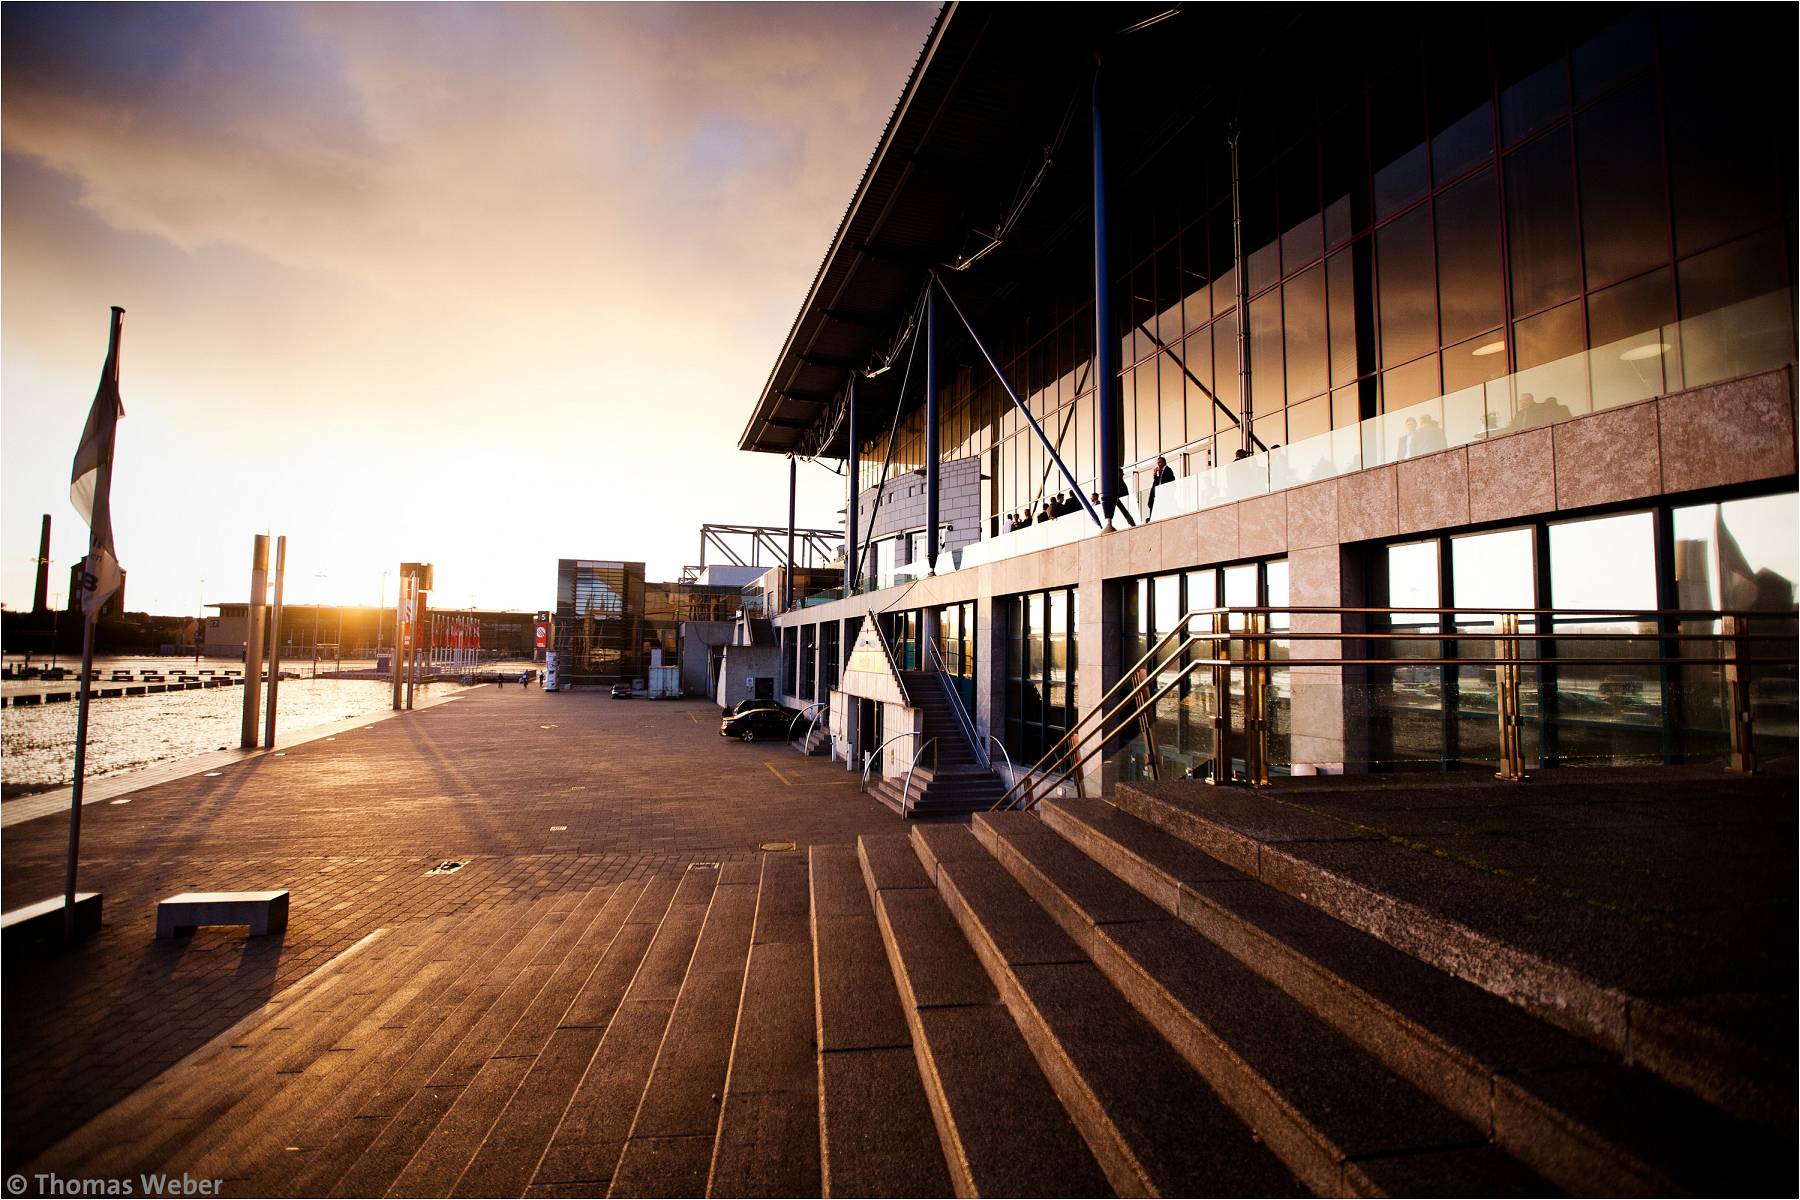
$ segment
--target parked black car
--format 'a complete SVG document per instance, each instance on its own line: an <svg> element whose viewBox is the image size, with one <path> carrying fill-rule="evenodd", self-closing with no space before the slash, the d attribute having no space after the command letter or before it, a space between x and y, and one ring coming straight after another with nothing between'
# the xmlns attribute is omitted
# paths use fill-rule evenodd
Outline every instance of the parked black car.
<svg viewBox="0 0 1800 1200"><path fill-rule="evenodd" d="M736 737L745 742L760 740L786 740L799 714L797 710L780 706L771 700L747 700L741 702L722 718L720 730L721 737Z"/></svg>
<svg viewBox="0 0 1800 1200"><path fill-rule="evenodd" d="M614 684L611 690L611 698L616 699L630 699L633 695L633 690L631 684L627 683Z"/></svg>

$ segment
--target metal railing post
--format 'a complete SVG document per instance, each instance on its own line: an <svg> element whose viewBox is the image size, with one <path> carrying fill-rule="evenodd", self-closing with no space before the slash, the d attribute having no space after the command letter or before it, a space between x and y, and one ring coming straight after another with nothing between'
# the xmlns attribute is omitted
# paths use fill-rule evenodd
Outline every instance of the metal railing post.
<svg viewBox="0 0 1800 1200"><path fill-rule="evenodd" d="M1497 778L1509 781L1526 780L1520 716L1519 623L1518 613L1501 613L1498 622L1501 636L1498 640L1496 658L1503 660L1496 665L1496 705L1499 745Z"/></svg>
<svg viewBox="0 0 1800 1200"><path fill-rule="evenodd" d="M1754 741L1754 710L1750 693L1750 672L1745 651L1745 641L1738 635L1748 633L1745 619L1737 616L1723 616L1720 630L1730 640L1721 647L1727 660L1723 667L1727 698L1727 713L1730 724L1730 756L1727 769L1733 773L1754 774L1757 769Z"/></svg>
<svg viewBox="0 0 1800 1200"><path fill-rule="evenodd" d="M1252 788L1269 786L1267 695L1270 669L1267 665L1269 650L1267 638L1269 615L1266 611L1248 614L1247 626L1250 636L1246 642L1245 689L1245 747L1246 781Z"/></svg>
<svg viewBox="0 0 1800 1200"><path fill-rule="evenodd" d="M1230 703L1231 669L1229 663L1229 638L1223 636L1209 640L1210 656L1215 662L1211 669L1214 694L1214 710L1211 721L1214 734L1214 760L1209 782L1213 784L1229 783L1231 779L1231 718ZM1224 634L1228 632L1229 620L1214 614L1214 633Z"/></svg>

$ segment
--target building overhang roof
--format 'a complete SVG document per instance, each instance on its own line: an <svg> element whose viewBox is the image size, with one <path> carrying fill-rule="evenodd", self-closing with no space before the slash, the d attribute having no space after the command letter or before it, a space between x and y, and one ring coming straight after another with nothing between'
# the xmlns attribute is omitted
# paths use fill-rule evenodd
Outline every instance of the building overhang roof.
<svg viewBox="0 0 1800 1200"><path fill-rule="evenodd" d="M738 441L741 450L841 458L847 453L846 429L835 419L851 375L869 369L894 342L918 300L929 269L977 249L1042 161L1042 154L1071 109L1071 84L1084 78L1084 63L1101 37L1131 21L1133 10L1154 11L1157 6L993 5L952 3L943 7ZM891 409L904 364L858 383L858 415ZM1079 135L1070 154L1087 157Z"/></svg>

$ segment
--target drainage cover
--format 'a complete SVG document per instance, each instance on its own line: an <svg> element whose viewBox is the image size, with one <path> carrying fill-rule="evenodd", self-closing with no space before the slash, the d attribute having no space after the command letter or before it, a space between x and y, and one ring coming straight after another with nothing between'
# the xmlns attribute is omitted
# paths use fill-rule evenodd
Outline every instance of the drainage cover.
<svg viewBox="0 0 1800 1200"><path fill-rule="evenodd" d="M760 843L759 848L764 851L775 852L796 850L796 843L789 841L773 841Z"/></svg>
<svg viewBox="0 0 1800 1200"><path fill-rule="evenodd" d="M688 869L716 870L720 869L720 863L716 861L698 861L690 863Z"/></svg>
<svg viewBox="0 0 1800 1200"><path fill-rule="evenodd" d="M428 875L442 875L454 873L462 868L466 863L456 860L445 860L427 872Z"/></svg>

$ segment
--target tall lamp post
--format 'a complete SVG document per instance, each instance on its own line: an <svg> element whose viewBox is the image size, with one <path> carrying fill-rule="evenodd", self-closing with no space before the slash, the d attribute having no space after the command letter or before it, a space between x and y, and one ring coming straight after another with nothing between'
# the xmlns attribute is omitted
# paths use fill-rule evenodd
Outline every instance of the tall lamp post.
<svg viewBox="0 0 1800 1200"><path fill-rule="evenodd" d="M203 647L205 623L204 612L204 603L205 577L201 577L199 583L199 590L197 596L197 609L195 643L195 666L198 667Z"/></svg>

